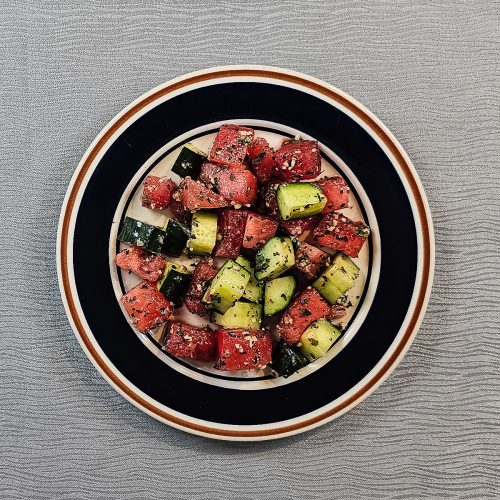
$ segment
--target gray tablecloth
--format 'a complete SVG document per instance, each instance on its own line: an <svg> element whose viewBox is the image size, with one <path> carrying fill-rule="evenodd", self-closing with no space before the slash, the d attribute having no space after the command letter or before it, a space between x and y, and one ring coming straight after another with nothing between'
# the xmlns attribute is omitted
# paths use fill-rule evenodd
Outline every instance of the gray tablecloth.
<svg viewBox="0 0 500 500"><path fill-rule="evenodd" d="M500 5L498 1L430 2L209 1L203 2L50 1L0 2L1 113L0 126L1 293L0 308L0 497L4 499L233 499L500 498ZM55 268L55 234L62 199L72 173L91 140L115 113L144 91L175 76L204 67L233 63L254 63L276 65L310 73L347 91L375 112L397 136L413 160L426 189L433 214L437 241L437 265L435 283L428 313L414 345L390 379L362 404L336 422L301 436L258 444L219 443L181 433L153 420L129 404L106 383L88 361L73 336L60 301Z"/></svg>

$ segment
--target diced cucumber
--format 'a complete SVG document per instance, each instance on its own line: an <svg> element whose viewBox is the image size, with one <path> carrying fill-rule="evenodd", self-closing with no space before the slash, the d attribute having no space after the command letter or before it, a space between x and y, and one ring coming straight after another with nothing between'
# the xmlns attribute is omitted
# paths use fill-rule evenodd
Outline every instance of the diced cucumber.
<svg viewBox="0 0 500 500"><path fill-rule="evenodd" d="M262 320L262 306L254 303L238 301L223 314L213 311L211 315L211 321L225 328L261 329Z"/></svg>
<svg viewBox="0 0 500 500"><path fill-rule="evenodd" d="M242 255L240 255L235 259L235 263L236 262L249 271L252 269L253 269L253 267L250 260Z"/></svg>
<svg viewBox="0 0 500 500"><path fill-rule="evenodd" d="M175 264L171 262L167 262L162 275L157 285L158 290L176 306L174 307L179 307L182 303L182 299L188 289L191 279L191 275L185 266Z"/></svg>
<svg viewBox="0 0 500 500"><path fill-rule="evenodd" d="M280 340L273 351L272 369L276 374L278 376L282 376L286 378L308 364L308 361L302 353L297 351L282 340Z"/></svg>
<svg viewBox="0 0 500 500"><path fill-rule="evenodd" d="M257 253L256 256L255 275L258 280L271 279L278 277L285 272L295 264L295 259L294 250L291 238L287 237L280 237L276 236L269 239Z"/></svg>
<svg viewBox="0 0 500 500"><path fill-rule="evenodd" d="M265 287L264 312L266 316L271 316L283 310L287 307L291 300L296 287L296 279L292 276L286 276L284 277L280 277L266 282Z"/></svg>
<svg viewBox="0 0 500 500"><path fill-rule="evenodd" d="M349 257L339 252L334 258L331 266L313 282L313 287L331 304L336 303L338 299L354 286L355 281L359 275L359 269Z"/></svg>
<svg viewBox="0 0 500 500"><path fill-rule="evenodd" d="M185 177L189 176L192 178L196 178L200 172L202 163L206 160L207 155L189 143L183 147L176 160L172 168L172 171L181 177Z"/></svg>
<svg viewBox="0 0 500 500"><path fill-rule="evenodd" d="M144 248L154 253L160 253L164 242L164 231L160 228L129 217L125 217L120 231L118 235L118 240L135 246Z"/></svg>
<svg viewBox="0 0 500 500"><path fill-rule="evenodd" d="M287 220L307 217L321 213L327 202L327 199L318 185L314 183L306 182L302 183L285 183L280 185L277 191L277 202L280 213L283 219Z"/></svg>
<svg viewBox="0 0 500 500"><path fill-rule="evenodd" d="M250 278L250 272L232 260L227 260L223 266L219 270L217 274L213 279L210 284L202 299L203 304L210 305L220 313L225 313L235 302L241 298L244 292Z"/></svg>
<svg viewBox="0 0 500 500"><path fill-rule="evenodd" d="M217 233L217 224L218 218L217 213L205 211L199 211L194 213L192 217L191 234L188 244L188 249L190 253L201 255L210 255L216 243Z"/></svg>
<svg viewBox="0 0 500 500"><path fill-rule="evenodd" d="M169 219L164 228L164 239L161 253L177 257L181 255L186 246L190 233L189 229L185 225L174 219Z"/></svg>
<svg viewBox="0 0 500 500"><path fill-rule="evenodd" d="M263 301L264 291L264 283L256 279L252 269L250 272L251 276L243 295L243 298L251 302L257 303L261 303Z"/></svg>
<svg viewBox="0 0 500 500"><path fill-rule="evenodd" d="M305 357L310 361L317 359L326 354L326 353L340 336L341 336L342 332L326 319L322 318L313 322L303 333L300 338L300 350Z"/></svg>
<svg viewBox="0 0 500 500"><path fill-rule="evenodd" d="M250 272L250 279L244 292L243 297L244 298L251 302L260 303L262 302L264 294L264 283L256 279L254 270L249 260L241 255L237 257L236 262Z"/></svg>

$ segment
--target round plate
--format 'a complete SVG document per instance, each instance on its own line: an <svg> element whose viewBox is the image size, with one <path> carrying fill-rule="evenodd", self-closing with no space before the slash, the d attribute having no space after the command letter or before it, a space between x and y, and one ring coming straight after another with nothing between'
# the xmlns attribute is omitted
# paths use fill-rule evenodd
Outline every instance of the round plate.
<svg viewBox="0 0 500 500"><path fill-rule="evenodd" d="M429 209L421 184L408 157L394 137L376 117L345 93L312 77L282 69L258 66L231 66L204 70L177 78L146 93L117 115L94 140L77 168L66 194L59 225L57 250L59 281L65 308L74 331L85 352L103 376L124 397L150 415L177 428L211 438L241 440L262 440L287 436L308 430L343 414L370 394L391 372L407 350L420 325L430 293L434 264L434 241ZM266 374L224 375L167 357L150 338L134 333L117 300L125 285L111 262L117 249L115 242L116 229L125 212L133 205L141 179L151 171L162 171L183 142L208 139L222 122L246 124L271 137L301 135L319 140L325 163L343 174L353 189L358 211L373 229L365 254L364 289L359 294L359 303L341 342L324 358L300 374L286 379L271 380Z"/></svg>

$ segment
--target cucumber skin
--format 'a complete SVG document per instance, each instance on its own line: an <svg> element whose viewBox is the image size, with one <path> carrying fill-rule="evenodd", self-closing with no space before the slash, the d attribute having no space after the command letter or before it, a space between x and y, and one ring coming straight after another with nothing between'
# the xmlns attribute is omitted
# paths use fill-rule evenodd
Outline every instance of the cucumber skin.
<svg viewBox="0 0 500 500"><path fill-rule="evenodd" d="M273 352L273 357L272 368L276 375L286 378L290 376L308 364L307 358L300 352L290 346L282 340L279 341Z"/></svg>
<svg viewBox="0 0 500 500"><path fill-rule="evenodd" d="M181 272L175 269L170 268L166 276L158 282L157 288L167 299L171 300L175 307L179 307L182 303L183 296L185 295L191 281L191 275L186 273Z"/></svg>
<svg viewBox="0 0 500 500"><path fill-rule="evenodd" d="M187 242L190 236L190 232L188 228L177 220L169 219L165 227L164 232L163 243L161 253L175 257L179 257L185 249Z"/></svg>
<svg viewBox="0 0 500 500"><path fill-rule="evenodd" d="M120 231L117 238L119 241L143 248L157 254L162 252L162 247L164 243L164 231L159 228L130 217L125 217Z"/></svg>
<svg viewBox="0 0 500 500"><path fill-rule="evenodd" d="M207 159L205 154L195 148L199 153L192 150L187 146L195 147L188 143L188 144L184 146L176 159L172 168L172 172L183 178L189 176L192 178L196 178L200 173L202 163Z"/></svg>

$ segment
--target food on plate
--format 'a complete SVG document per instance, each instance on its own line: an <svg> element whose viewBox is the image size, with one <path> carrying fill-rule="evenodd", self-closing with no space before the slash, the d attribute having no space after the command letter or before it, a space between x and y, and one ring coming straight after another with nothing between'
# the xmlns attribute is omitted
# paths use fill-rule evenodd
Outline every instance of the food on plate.
<svg viewBox="0 0 500 500"><path fill-rule="evenodd" d="M207 159L207 155L188 142L182 149L172 167L172 172L183 178L188 176L194 178L198 176L201 170L203 162Z"/></svg>
<svg viewBox="0 0 500 500"><path fill-rule="evenodd" d="M162 293L158 291L155 285L148 282L142 282L127 293L120 299L132 322L139 331L143 333L160 326L166 322L170 317L174 309L173 305Z"/></svg>
<svg viewBox="0 0 500 500"><path fill-rule="evenodd" d="M361 249L370 233L369 227L362 221L353 222L345 216L336 212L333 212L325 215L313 231L313 240L318 244L335 251L339 251L351 257L357 257Z"/></svg>
<svg viewBox="0 0 500 500"><path fill-rule="evenodd" d="M321 172L321 157L317 141L300 140L291 140L284 142L280 148L276 152L277 167L283 179L287 181L294 180L308 180L317 178Z"/></svg>
<svg viewBox="0 0 500 500"><path fill-rule="evenodd" d="M277 202L280 213L283 220L296 219L320 214L327 203L327 199L320 188L316 183L302 182L295 183L284 183L279 186L277 190Z"/></svg>
<svg viewBox="0 0 500 500"><path fill-rule="evenodd" d="M326 252L306 242L301 242L298 246L295 252L295 260L297 269L309 279L314 279L330 260L331 256Z"/></svg>
<svg viewBox="0 0 500 500"><path fill-rule="evenodd" d="M215 257L221 257L235 259L240 255L242 244L243 244L244 234L247 222L247 211L243 210L238 210L222 209L219 214L219 220L217 236L217 244L214 253Z"/></svg>
<svg viewBox="0 0 500 500"><path fill-rule="evenodd" d="M249 249L257 250L263 246L271 237L275 235L279 225L277 221L269 217L260 215L256 213L250 212L247 217L242 244L243 247Z"/></svg>
<svg viewBox="0 0 500 500"><path fill-rule="evenodd" d="M191 281L191 274L184 265L167 262L163 271L163 273L157 285L158 290L177 307L181 305L183 296L186 294Z"/></svg>
<svg viewBox="0 0 500 500"><path fill-rule="evenodd" d="M219 270L213 265L213 259L211 258L200 259L196 265L193 273L190 285L184 298L184 302L189 312L201 316L208 315L209 309L201 301L211 281L215 276Z"/></svg>
<svg viewBox="0 0 500 500"><path fill-rule="evenodd" d="M272 279L273 280L266 281L265 286L264 309L265 316L272 316L284 310L291 301L297 285L295 277L291 276L285 276Z"/></svg>
<svg viewBox="0 0 500 500"><path fill-rule="evenodd" d="M315 289L308 287L299 295L292 302L281 317L276 329L280 337L291 345L298 343L303 332L312 322L320 318L326 317L330 312L330 308L328 304Z"/></svg>
<svg viewBox="0 0 500 500"><path fill-rule="evenodd" d="M300 338L300 351L310 362L324 355L341 335L341 331L337 328L326 318L320 318L309 325Z"/></svg>
<svg viewBox="0 0 500 500"><path fill-rule="evenodd" d="M191 234L187 244L190 253L200 255L210 255L216 244L217 238L218 217L216 213L207 211L198 211L193 214L191 225Z"/></svg>
<svg viewBox="0 0 500 500"><path fill-rule="evenodd" d="M266 331L255 329L219 329L216 333L217 338L216 367L220 370L234 371L237 370L261 368L272 362L272 342L270 336Z"/></svg>
<svg viewBox="0 0 500 500"><path fill-rule="evenodd" d="M142 205L155 210L165 210L169 205L171 201L172 195L176 187L176 183L166 176L160 177L151 175L147 176L143 184Z"/></svg>
<svg viewBox="0 0 500 500"><path fill-rule="evenodd" d="M296 138L285 139L276 150L251 128L233 124L221 126L209 150L205 151L190 143L184 144L171 167L178 185L167 175L148 175L144 180L141 193L142 210L161 212L161 218L124 217L117 239L123 247L114 260L117 266L143 280L122 297L121 301L133 325L142 333L151 333L162 326L162 349L173 356L209 363L223 371L266 369L276 376L288 377L328 352L343 333L342 320L351 308L350 296L361 272L358 257L371 232L363 220L352 220L341 211L350 208L350 188L345 179L338 175L322 178L321 154L318 141ZM190 319L204 322L203 326L192 326ZM163 220L162 225L151 225L151 221Z"/></svg>
<svg viewBox="0 0 500 500"><path fill-rule="evenodd" d="M313 283L314 288L331 304L335 304L348 290L352 288L359 274L359 269L355 263L346 255L339 253L333 260L332 265L321 274Z"/></svg>
<svg viewBox="0 0 500 500"><path fill-rule="evenodd" d="M168 324L166 332L166 340L162 349L174 356L201 361L209 361L215 359L216 343L215 334L211 329L195 327L181 322L172 322Z"/></svg>
<svg viewBox="0 0 500 500"><path fill-rule="evenodd" d="M127 270L135 274L145 281L153 282L157 282L160 277L165 266L165 261L161 256L150 253L139 247L132 247L123 250L116 255L115 262L117 266L125 270Z"/></svg>

